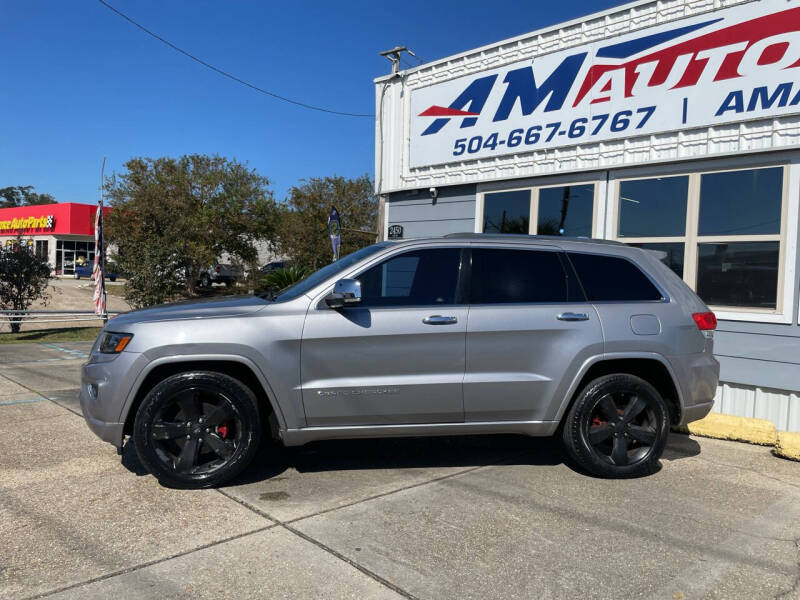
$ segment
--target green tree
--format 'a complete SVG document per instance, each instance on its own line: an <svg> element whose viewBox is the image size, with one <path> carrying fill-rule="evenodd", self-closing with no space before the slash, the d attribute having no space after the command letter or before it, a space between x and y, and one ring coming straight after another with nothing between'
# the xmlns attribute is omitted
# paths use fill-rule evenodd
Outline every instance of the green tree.
<svg viewBox="0 0 800 600"><path fill-rule="evenodd" d="M33 186L12 186L8 187L0 188L0 208L10 208L23 206L49 204L56 203L55 199L52 195L44 193L36 193Z"/></svg>
<svg viewBox="0 0 800 600"><path fill-rule="evenodd" d="M106 220L106 241L116 248L114 259L122 272L128 276L124 291L127 302L140 307L194 295L198 273L226 253L235 261L253 263L257 254L255 241L273 237L279 212L268 187L269 181L242 163L217 156L189 155L178 158L133 158L125 164L126 172L106 181L105 188L113 208Z"/></svg>
<svg viewBox="0 0 800 600"><path fill-rule="evenodd" d="M41 300L43 307L50 297L46 290L50 274L50 269L46 258L37 256L31 249L23 244L21 239L18 235L15 245L0 250L0 309L4 310L25 311L37 300ZM20 331L21 322L8 318L12 332L16 333Z"/></svg>
<svg viewBox="0 0 800 600"><path fill-rule="evenodd" d="M332 206L336 206L339 212L343 229L341 236L340 257L375 242L378 204L371 178L365 175L354 179L337 176L305 180L298 186L292 188L281 219L277 240L279 249L294 264L313 271L318 269L332 261L332 249L327 230L327 220Z"/></svg>
<svg viewBox="0 0 800 600"><path fill-rule="evenodd" d="M278 294L282 291L305 279L310 273L304 268L296 266L288 266L288 267L276 269L264 275L256 275L257 280L255 285L257 293Z"/></svg>

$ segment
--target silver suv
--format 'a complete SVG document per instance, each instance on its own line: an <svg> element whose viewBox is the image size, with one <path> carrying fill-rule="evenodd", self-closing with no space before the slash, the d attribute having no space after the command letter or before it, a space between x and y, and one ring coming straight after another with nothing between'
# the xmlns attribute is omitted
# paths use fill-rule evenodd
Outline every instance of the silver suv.
<svg viewBox="0 0 800 600"><path fill-rule="evenodd" d="M670 428L701 418L711 410L720 368L712 353L715 317L678 276L660 262L658 253L607 241L523 236L464 234L440 238L378 243L341 258L270 300L255 296L168 305L124 314L108 322L83 369L81 404L88 426L120 451L126 436L131 436L142 463L164 484L180 487L208 487L231 480L252 460L266 435L292 447L318 439L498 433L561 437L570 456L585 470L604 477L642 476L656 470Z"/></svg>

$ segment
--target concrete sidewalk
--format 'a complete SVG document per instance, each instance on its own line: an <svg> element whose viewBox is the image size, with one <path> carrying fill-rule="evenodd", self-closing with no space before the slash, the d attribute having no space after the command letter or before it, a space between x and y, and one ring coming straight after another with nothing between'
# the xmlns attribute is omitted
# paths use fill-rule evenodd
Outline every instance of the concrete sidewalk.
<svg viewBox="0 0 800 600"><path fill-rule="evenodd" d="M639 480L607 481L582 475L566 465L556 440L508 436L325 442L294 450L266 452L261 462L226 489L185 492L163 488L141 468L129 443L121 460L112 447L94 438L76 412L79 366L90 344L0 345L0 570L0 598L97 598L120 597L171 598L361 598L384 597L427 598L796 598L800 591L800 463L774 459L766 448L674 434L658 474Z"/></svg>

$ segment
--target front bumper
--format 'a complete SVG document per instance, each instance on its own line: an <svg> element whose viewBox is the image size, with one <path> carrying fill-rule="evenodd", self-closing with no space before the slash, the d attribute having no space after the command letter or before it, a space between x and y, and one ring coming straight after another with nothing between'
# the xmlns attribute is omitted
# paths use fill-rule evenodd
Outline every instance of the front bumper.
<svg viewBox="0 0 800 600"><path fill-rule="evenodd" d="M106 422L91 416L87 409L82 391L80 398L82 411L84 418L90 430L103 440L113 445L119 450L122 446L123 433L124 423Z"/></svg>
<svg viewBox="0 0 800 600"><path fill-rule="evenodd" d="M126 395L117 383L125 381L125 375L130 369L132 363L138 358L139 354L123 352L112 361L100 362L90 362L83 365L79 398L83 415L91 431L103 440L113 445L118 449L122 447L123 439L124 420L122 410Z"/></svg>

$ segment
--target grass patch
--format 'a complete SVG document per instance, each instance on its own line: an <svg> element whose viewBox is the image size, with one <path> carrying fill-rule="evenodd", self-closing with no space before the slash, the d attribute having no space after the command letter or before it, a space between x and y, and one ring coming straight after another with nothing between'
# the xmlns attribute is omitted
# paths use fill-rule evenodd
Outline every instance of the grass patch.
<svg viewBox="0 0 800 600"><path fill-rule="evenodd" d="M124 295L124 290L125 284L121 283L106 283L105 287L107 294L123 297Z"/></svg>
<svg viewBox="0 0 800 600"><path fill-rule="evenodd" d="M79 341L94 341L101 331L101 327L77 327L73 328L48 329L29 331L25 331L18 333L0 333L0 344L32 342L56 342Z"/></svg>

